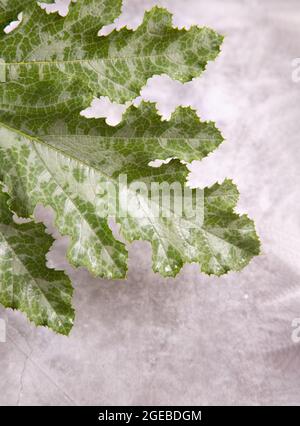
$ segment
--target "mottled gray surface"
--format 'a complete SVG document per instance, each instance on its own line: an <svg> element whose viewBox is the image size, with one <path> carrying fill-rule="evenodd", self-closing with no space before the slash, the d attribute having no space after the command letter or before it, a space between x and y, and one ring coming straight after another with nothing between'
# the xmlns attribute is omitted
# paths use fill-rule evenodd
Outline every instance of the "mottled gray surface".
<svg viewBox="0 0 300 426"><path fill-rule="evenodd" d="M130 249L130 270L127 282L111 282L95 279L83 270L72 270L64 259L66 239L58 238L50 257L51 264L67 270L76 288L74 302L77 312L75 327L69 338L58 336L47 330L30 325L22 314L0 308L0 317L7 319L7 343L0 343L0 405L146 404L300 404L300 346L291 341L292 320L300 315L300 209L299 194L300 172L300 84L293 83L291 61L300 55L300 5L298 0L171 0L159 2L174 12L175 25L197 24L211 26L226 35L222 54L217 61L209 66L204 77L184 86L165 78L151 80L143 92L144 98L159 101L160 110L167 116L178 103L192 104L203 118L215 120L228 140L220 149L200 164L195 162L191 167L191 182L205 185L228 176L234 179L242 192L238 211L246 211L256 221L264 252L241 273L219 278L209 278L200 274L196 265L186 266L178 278L165 280L151 271L149 245L140 243L133 244ZM137 25L145 9L157 2L142 0L126 0L122 21ZM51 221L50 215L39 209L39 215Z"/></svg>

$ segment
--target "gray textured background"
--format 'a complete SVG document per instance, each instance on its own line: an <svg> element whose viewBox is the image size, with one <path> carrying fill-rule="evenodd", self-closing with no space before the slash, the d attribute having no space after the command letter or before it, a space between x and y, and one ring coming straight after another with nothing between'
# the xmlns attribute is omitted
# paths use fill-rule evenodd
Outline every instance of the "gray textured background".
<svg viewBox="0 0 300 426"><path fill-rule="evenodd" d="M238 210L247 212L255 221L262 241L263 253L240 274L233 273L221 278L209 278L199 273L197 266L188 264L176 279L164 280L150 270L150 245L135 242L130 249L130 264L128 280L123 282L110 282L92 278L85 270L74 270L67 265L64 256L67 242L65 238L58 238L49 257L50 265L66 269L75 286L76 324L69 338L58 336L47 330L30 325L22 314L0 308L0 317L7 320L7 343L0 343L0 405L141 404L300 404L300 345L293 343L291 321L300 315L300 222L299 182L300 178L300 84L293 83L291 60L300 56L300 5L298 0L171 0L167 1L126 0L120 24L128 22L133 26L139 23L145 10L155 3L162 4L174 12L174 23L180 26L194 23L210 26L226 35L222 54L215 63L211 63L203 77L183 86L166 78L152 78L143 92L144 98L158 101L160 110L167 116L178 103L194 106L202 118L215 120L227 140L219 150L201 163L192 163L191 182L205 185L228 176L235 180L242 193ZM39 215L51 225L51 215L39 208Z"/></svg>

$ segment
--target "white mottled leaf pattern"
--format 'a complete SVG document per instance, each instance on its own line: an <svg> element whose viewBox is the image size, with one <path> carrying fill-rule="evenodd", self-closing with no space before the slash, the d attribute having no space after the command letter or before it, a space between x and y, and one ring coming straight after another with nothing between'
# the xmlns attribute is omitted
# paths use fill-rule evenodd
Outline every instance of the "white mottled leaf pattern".
<svg viewBox="0 0 300 426"><path fill-rule="evenodd" d="M43 225L32 222L24 224L16 224L8 207L8 196L0 190L0 303L6 307L20 310L26 313L29 319L36 324L50 327L58 333L69 334L73 324L74 316L74 311L71 305L71 301L73 290L69 279L61 272L55 271L46 267L46 255L54 240L46 233Z"/></svg>
<svg viewBox="0 0 300 426"><path fill-rule="evenodd" d="M46 97L42 90L43 97L39 101L40 106L45 107L64 100L77 98L75 87L83 85L86 98L91 99L96 96L107 96L113 101L123 103L138 96L141 89L151 76L165 74L184 83L202 74L208 61L215 59L219 53L223 37L208 28L193 27L188 31L184 29L180 30L172 27L172 15L164 9L156 7L146 13L143 22L137 30L133 31L126 28L113 32L107 36L98 37L98 32L101 27L112 22L120 13L121 1L101 0L78 0L72 7L65 19L55 14L47 15L32 0L24 11L22 24L10 34L0 36L0 46L1 58L6 62L6 80L13 84L0 93L0 102L6 103L7 95L18 86L23 88L15 99L15 108L23 108L34 107L26 93L31 90L35 93L41 92L44 83L56 81L56 90L52 90ZM27 38L29 33L36 36ZM85 107L89 106L86 99Z"/></svg>
<svg viewBox="0 0 300 426"><path fill-rule="evenodd" d="M202 272L219 276L230 271L240 271L259 252L260 246L253 222L245 215L239 215L234 212L238 199L238 190L231 180L202 189L197 188L190 191L193 206L198 206L195 217L175 211L173 192L169 208L164 206L161 192L154 203L172 212L171 216L155 215L147 202L153 184L179 184L182 192L187 191L186 183L188 171L183 162L201 160L213 152L224 140L213 122L202 122L192 108L178 107L169 120L163 120L153 104L145 102L127 109L120 124L112 128L102 119L87 119L79 115L96 96L107 96L111 101L125 104L138 96L150 77L165 74L181 82L187 82L201 75L209 61L214 60L220 52L223 37L211 29L192 26L189 30L173 28L171 13L157 6L146 13L140 26L135 31L124 28L104 36L98 36L99 29L117 19L121 12L122 0L78 0L71 5L65 18L56 13L48 14L33 0L0 0L0 177L8 192L10 210L23 217L32 217L37 203L52 207L55 213L55 223L61 235L69 236L71 241L67 253L69 262L76 267L85 267L96 276L113 279L125 278L127 270L127 246L115 237L109 225L111 215L119 226L122 239L129 243L138 240L149 241L152 247L153 270L167 277L174 277L186 263L198 263ZM16 264L10 251L10 273L20 260L26 271L20 270L20 279L4 276L0 303L27 311L28 317L38 324L45 324L62 333L68 334L73 318L70 304L71 288L64 274L48 270L41 260L49 248L50 237L42 234L42 227L33 223L20 227L11 222L2 224L3 248L7 242L4 232L11 231L18 250ZM128 191L132 202L125 214L124 188L119 180L125 176L128 185L142 185L146 192ZM22 23L8 35L2 30L22 12ZM117 190L118 208L111 214L112 199L107 196L111 186ZM156 169L148 164L157 159L165 160L172 158L170 162ZM41 248L38 254L30 248L29 240L34 246L39 239ZM10 214L3 194L3 218ZM27 231L29 244L20 243ZM6 255L0 261L5 275ZM200 207L195 203L199 195L202 201Z"/></svg>
<svg viewBox="0 0 300 426"><path fill-rule="evenodd" d="M118 188L120 175L126 175L128 183L143 182L149 187L154 182L179 182L183 188L186 184L187 168L177 160L158 168L149 167L148 163L156 158L165 159L172 155L190 162L193 158L202 158L222 143L222 136L212 123L201 123L195 113L189 108L178 108L169 121L162 121L152 104L142 103L139 108L131 107L125 115L122 123L115 127L108 126L104 120L88 120L75 114L53 120L45 119L32 121L24 117L21 123L16 116L5 114L3 122L7 123L0 128L0 173L13 199L12 208L21 216L31 215L36 204L50 205L56 211L56 224L61 233L73 237L68 254L70 262L76 266L85 266L96 275L109 278L120 278L125 276L127 265L127 252L123 243L116 241L107 224L107 217L100 216L105 199L102 189L111 184ZM236 189L232 183L226 182L218 190L216 198L204 197L205 207L204 223L198 223L198 227L189 227L182 218L152 218L152 211L146 210L141 221L131 215L115 218L121 225L121 232L128 241L143 239L151 242L153 249L153 269L166 276L174 276L186 262L200 262L203 271L220 275L231 269L239 271L259 250L253 223L247 218L233 213L234 203L228 204L228 197L234 196L233 201L237 202ZM205 196L210 193L210 189L205 189ZM213 233L210 221L215 224ZM16 133L15 128L23 129ZM216 211L211 211L213 205Z"/></svg>

